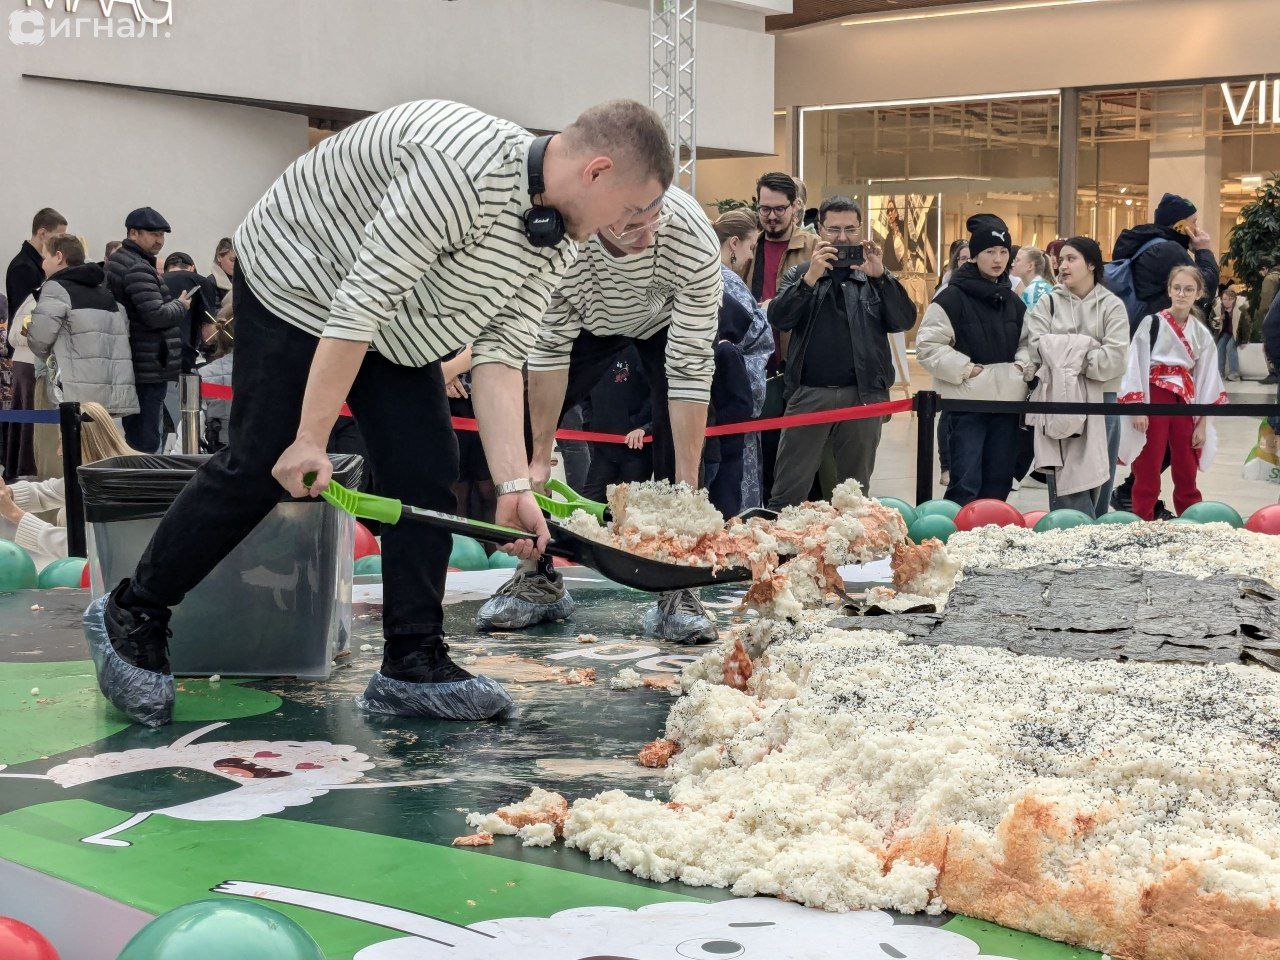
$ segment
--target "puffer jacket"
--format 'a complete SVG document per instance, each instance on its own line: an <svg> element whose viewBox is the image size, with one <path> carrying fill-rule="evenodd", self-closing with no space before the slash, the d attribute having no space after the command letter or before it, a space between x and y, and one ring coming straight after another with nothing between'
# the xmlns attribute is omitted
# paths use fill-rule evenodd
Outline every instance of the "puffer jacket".
<svg viewBox="0 0 1280 960"><path fill-rule="evenodd" d="M112 294L125 309L128 317L130 341L136 384L151 384L177 381L181 370L181 326L186 310L181 301L171 298L156 269L156 259L130 240L125 240L107 262L108 280Z"/></svg>
<svg viewBox="0 0 1280 960"><path fill-rule="evenodd" d="M45 281L33 313L27 336L28 345L37 358L46 362L53 356L57 382L66 401L99 402L116 417L137 413L139 409L134 383L127 315L106 286L103 268L93 262L61 270Z"/></svg>
<svg viewBox="0 0 1280 960"><path fill-rule="evenodd" d="M982 278L973 262L958 268L948 286L937 294L925 313L916 337L917 360L933 377L935 391L947 399L1021 401L1027 399L1029 382L1034 368L1026 348L1025 305L1011 290L1006 274L998 282ZM968 376L975 364L983 368L977 376Z"/></svg>
<svg viewBox="0 0 1280 960"><path fill-rule="evenodd" d="M1093 346L1089 349L1084 373L1088 379L1097 383L1102 392L1117 392L1126 368L1129 339L1129 318L1123 302L1101 284L1096 284L1092 290L1082 298L1074 296L1063 284L1058 284L1028 311L1025 322L1027 347L1031 361L1039 366L1043 361L1038 348L1041 338L1051 334L1083 334L1093 340Z"/></svg>

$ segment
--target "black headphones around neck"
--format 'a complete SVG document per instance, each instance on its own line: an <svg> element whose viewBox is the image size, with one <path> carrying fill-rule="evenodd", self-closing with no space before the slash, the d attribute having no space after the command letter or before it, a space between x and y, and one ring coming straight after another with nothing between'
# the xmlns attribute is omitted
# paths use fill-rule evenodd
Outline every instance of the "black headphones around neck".
<svg viewBox="0 0 1280 960"><path fill-rule="evenodd" d="M524 233L532 245L539 248L555 246L564 239L566 232L565 222L560 212L553 207L545 206L539 201L545 190L545 182L543 174L543 162L547 146L553 137L549 135L536 138L530 145L528 156L528 187L531 205L523 214Z"/></svg>

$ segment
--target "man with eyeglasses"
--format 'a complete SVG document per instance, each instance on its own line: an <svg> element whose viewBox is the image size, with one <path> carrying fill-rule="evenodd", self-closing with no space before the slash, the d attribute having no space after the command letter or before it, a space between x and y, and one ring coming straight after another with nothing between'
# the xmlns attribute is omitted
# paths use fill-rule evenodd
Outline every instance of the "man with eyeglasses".
<svg viewBox="0 0 1280 960"><path fill-rule="evenodd" d="M817 236L799 228L797 215L798 189L796 180L784 172L770 172L761 176L756 185L757 214L761 227L761 234L752 258L741 261L733 266L747 283L758 302L765 303L773 299L783 274L794 266L809 259L818 240ZM770 371L777 367L781 359L780 353L776 352Z"/></svg>
<svg viewBox="0 0 1280 960"><path fill-rule="evenodd" d="M529 363L528 393L532 444L530 477L539 486L549 477L555 430L563 412L584 399L615 360L634 344L650 387L653 418L653 457L655 477L697 487L714 361L714 341L722 295L719 240L696 199L672 187L658 205L631 220L602 229L590 240L555 292ZM569 616L574 607L559 575L544 561L523 563L512 578L478 612L479 629L516 629ZM665 594L644 618L646 633L683 643L705 643L716 639L715 627L692 591Z"/></svg>
<svg viewBox="0 0 1280 960"><path fill-rule="evenodd" d="M820 205L818 223L819 239L811 260L788 270L769 309L769 320L779 331L790 333L784 382L787 416L887 401L894 376L888 335L909 329L915 322L915 307L903 285L885 268L881 248L862 240L863 223L860 206L848 197L830 197ZM769 507L775 511L806 500L828 444L832 447L839 482L851 477L868 489L883 425L880 417L783 429L781 434Z"/></svg>

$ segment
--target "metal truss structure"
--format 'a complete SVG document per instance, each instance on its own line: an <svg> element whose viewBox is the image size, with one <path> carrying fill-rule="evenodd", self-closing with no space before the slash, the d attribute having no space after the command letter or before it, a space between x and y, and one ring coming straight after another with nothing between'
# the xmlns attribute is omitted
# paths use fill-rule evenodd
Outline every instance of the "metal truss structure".
<svg viewBox="0 0 1280 960"><path fill-rule="evenodd" d="M695 186L696 136L696 18L697 0L650 0L650 104L663 120L673 147L676 172L674 184L692 194Z"/></svg>

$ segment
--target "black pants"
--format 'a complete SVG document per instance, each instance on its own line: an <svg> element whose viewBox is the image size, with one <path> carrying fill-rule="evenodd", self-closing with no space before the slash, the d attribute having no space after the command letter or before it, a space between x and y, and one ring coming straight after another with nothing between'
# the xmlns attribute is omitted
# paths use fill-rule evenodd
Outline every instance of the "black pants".
<svg viewBox="0 0 1280 960"><path fill-rule="evenodd" d="M1020 418L1018 414L992 414L951 412L950 461L951 480L945 498L963 506L976 499L1006 500L1011 490L1019 448Z"/></svg>
<svg viewBox="0 0 1280 960"><path fill-rule="evenodd" d="M744 437L740 435L720 437L720 457L718 461L704 463L705 479L709 501L727 518L735 516L742 512L742 495L745 443Z"/></svg>
<svg viewBox="0 0 1280 960"><path fill-rule="evenodd" d="M125 416L122 421L126 440L133 449L146 453L156 453L161 451L164 435L164 404L168 389L168 382L137 384L136 389L140 409L138 413Z"/></svg>
<svg viewBox="0 0 1280 960"><path fill-rule="evenodd" d="M587 397L618 355L634 343L639 354L644 371L650 385L652 412L652 463L654 476L658 479L675 480L675 455L669 417L667 382L665 364L668 330L664 329L644 340L623 336L599 336L583 330L575 340L571 351L569 375L562 415Z"/></svg>
<svg viewBox="0 0 1280 960"><path fill-rule="evenodd" d="M566 482L572 489L581 492L586 485L592 456L592 445L589 441L573 440L558 440L557 445L561 452ZM561 420L561 428L584 430L582 406L569 408Z"/></svg>
<svg viewBox="0 0 1280 960"><path fill-rule="evenodd" d="M642 450L633 450L621 444L595 443L592 447L590 461L586 480L580 492L588 499L605 502L608 484L645 481L652 475L652 459L648 445Z"/></svg>
<svg viewBox="0 0 1280 960"><path fill-rule="evenodd" d="M234 283L237 347L232 386L231 444L203 465L167 511L141 561L134 578L133 595L141 603L162 608L176 605L282 500L283 490L270 474L277 458L294 440L300 417L304 388L318 339L276 317L256 299L238 271ZM376 473L379 492L411 504L451 513L455 503L452 488L458 469L458 457L439 362L420 368L397 365L374 353L367 354L348 397ZM386 527L383 534L385 657L393 660L414 649L437 643L442 634L442 599L451 536L421 524L404 523Z"/></svg>
<svg viewBox="0 0 1280 960"><path fill-rule="evenodd" d="M34 424L6 423L3 427L5 442L4 476L7 481L12 482L22 477L29 477L37 475L34 441ZM12 400L10 410L35 410L35 368L33 364L17 361L11 364L12 374Z"/></svg>

